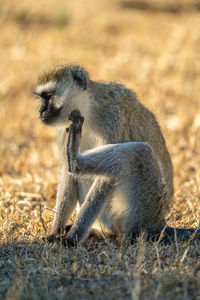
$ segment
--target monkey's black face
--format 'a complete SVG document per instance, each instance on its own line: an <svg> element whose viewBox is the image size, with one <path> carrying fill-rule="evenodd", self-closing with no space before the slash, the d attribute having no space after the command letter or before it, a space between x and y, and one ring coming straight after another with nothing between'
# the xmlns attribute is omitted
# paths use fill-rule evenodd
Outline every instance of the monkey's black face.
<svg viewBox="0 0 200 300"><path fill-rule="evenodd" d="M52 105L50 103L44 111L43 103L40 108L40 118L42 122L48 125L50 125L56 122L57 118L58 118L60 109L57 109Z"/></svg>
<svg viewBox="0 0 200 300"><path fill-rule="evenodd" d="M55 93L53 92L48 92L44 91L40 94L36 94L36 97L39 97L41 100L41 105L39 111L41 121L45 124L49 125L53 124L57 120L60 110L60 109L55 107L53 100L55 96Z"/></svg>

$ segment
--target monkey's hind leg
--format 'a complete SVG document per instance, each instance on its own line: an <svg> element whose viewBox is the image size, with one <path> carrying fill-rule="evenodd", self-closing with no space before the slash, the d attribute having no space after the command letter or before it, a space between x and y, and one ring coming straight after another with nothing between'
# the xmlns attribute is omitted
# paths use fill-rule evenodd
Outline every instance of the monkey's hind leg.
<svg viewBox="0 0 200 300"><path fill-rule="evenodd" d="M74 173L76 168L75 163L76 165L76 161L75 159L79 151L79 148L81 136L82 126L84 121L84 117L82 116L78 110L73 110L75 111L72 111L69 117L69 121L70 119L73 123L70 126L70 127L65 130L69 133L67 147L67 156L69 168L69 172L72 173L70 172Z"/></svg>

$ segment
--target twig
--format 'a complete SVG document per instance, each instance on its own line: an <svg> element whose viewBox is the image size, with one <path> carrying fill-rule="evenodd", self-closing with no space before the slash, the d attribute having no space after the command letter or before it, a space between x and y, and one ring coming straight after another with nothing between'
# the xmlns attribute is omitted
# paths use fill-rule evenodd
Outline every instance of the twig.
<svg viewBox="0 0 200 300"><path fill-rule="evenodd" d="M16 196L17 195L24 197L37 198L41 198L42 196L43 195L34 193L22 192L16 192Z"/></svg>
<svg viewBox="0 0 200 300"><path fill-rule="evenodd" d="M44 211L42 213L42 207L40 203L40 220L45 231L46 234L47 231L44 219L43 220L42 214Z"/></svg>
<svg viewBox="0 0 200 300"><path fill-rule="evenodd" d="M42 213L42 215L44 211L47 210L52 211L52 212L57 214L58 212L54 209L53 209L48 206L46 204Z"/></svg>
<svg viewBox="0 0 200 300"><path fill-rule="evenodd" d="M164 228L162 230L160 234L159 238L154 247L154 249L156 249L158 245L163 238L165 233L165 230L167 226L167 223Z"/></svg>

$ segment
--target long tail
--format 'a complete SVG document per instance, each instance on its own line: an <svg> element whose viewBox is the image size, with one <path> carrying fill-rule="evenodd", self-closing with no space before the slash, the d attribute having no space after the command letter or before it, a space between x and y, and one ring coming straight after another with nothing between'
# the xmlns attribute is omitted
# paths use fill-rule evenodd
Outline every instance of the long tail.
<svg viewBox="0 0 200 300"><path fill-rule="evenodd" d="M163 241L167 243L174 242L175 240L180 241L199 240L200 242L200 229L192 229L176 228L166 227L163 232L163 237L162 241Z"/></svg>

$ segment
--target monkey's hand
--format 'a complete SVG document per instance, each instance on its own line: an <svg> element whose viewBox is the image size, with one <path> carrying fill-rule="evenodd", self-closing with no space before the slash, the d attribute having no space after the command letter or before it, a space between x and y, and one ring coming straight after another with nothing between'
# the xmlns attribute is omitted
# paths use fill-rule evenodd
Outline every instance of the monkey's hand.
<svg viewBox="0 0 200 300"><path fill-rule="evenodd" d="M66 233L65 235L51 236L52 237L48 236L45 240L45 237L43 240L50 244L55 242L56 243L59 245L60 244L61 244L66 247L66 246L69 247L73 247L77 245L77 242L73 239L67 238Z"/></svg>
<svg viewBox="0 0 200 300"><path fill-rule="evenodd" d="M63 234L59 233L51 233L45 237L43 239L44 243L46 241L49 243L57 242L58 244L61 240L62 242L62 243L66 245L65 238L66 238L66 234L68 233L72 226L72 224L66 226Z"/></svg>

